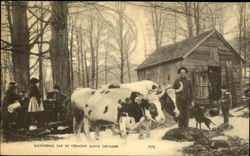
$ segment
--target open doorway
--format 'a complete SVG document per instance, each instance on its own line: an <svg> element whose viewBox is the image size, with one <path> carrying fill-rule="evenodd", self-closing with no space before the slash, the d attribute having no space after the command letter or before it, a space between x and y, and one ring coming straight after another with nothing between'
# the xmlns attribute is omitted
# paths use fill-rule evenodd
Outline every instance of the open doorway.
<svg viewBox="0 0 250 156"><path fill-rule="evenodd" d="M219 66L208 66L208 72L209 88L209 101L213 102L214 101L218 101L221 97L221 67Z"/></svg>

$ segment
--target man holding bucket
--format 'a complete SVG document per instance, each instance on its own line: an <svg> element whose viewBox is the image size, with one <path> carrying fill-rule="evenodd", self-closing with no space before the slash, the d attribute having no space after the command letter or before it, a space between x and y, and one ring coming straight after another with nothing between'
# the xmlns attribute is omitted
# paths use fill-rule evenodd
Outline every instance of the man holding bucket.
<svg viewBox="0 0 250 156"><path fill-rule="evenodd" d="M4 133L8 132L12 129L11 126L12 123L15 122L15 110L16 110L21 107L20 103L19 102L20 98L18 94L16 93L17 91L17 84L14 82L10 82L8 86L8 90L6 91L4 99L3 98L2 113L3 125ZM13 130L15 130L14 128Z"/></svg>

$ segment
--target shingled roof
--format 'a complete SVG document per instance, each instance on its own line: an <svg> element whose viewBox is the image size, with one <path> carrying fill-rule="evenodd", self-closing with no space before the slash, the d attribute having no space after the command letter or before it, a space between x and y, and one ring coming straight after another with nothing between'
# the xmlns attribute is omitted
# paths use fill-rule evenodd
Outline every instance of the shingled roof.
<svg viewBox="0 0 250 156"><path fill-rule="evenodd" d="M161 47L157 49L151 54L138 66L136 70L140 70L163 63L179 59L186 57L188 55L202 43L209 37L213 34L216 33L217 33L224 43L228 44L233 50L234 51L238 54L229 44L215 28L214 28L199 35L182 41L176 42L176 43Z"/></svg>

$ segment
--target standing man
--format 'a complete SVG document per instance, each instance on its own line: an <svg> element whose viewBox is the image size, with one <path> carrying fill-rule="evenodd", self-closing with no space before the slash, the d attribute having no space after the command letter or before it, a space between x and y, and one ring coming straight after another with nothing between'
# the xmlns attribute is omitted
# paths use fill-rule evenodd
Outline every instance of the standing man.
<svg viewBox="0 0 250 156"><path fill-rule="evenodd" d="M28 92L24 90L19 93L20 97L20 100L21 108L18 113L18 120L19 122L18 121L19 128L24 128L25 130L27 129L28 131L28 107L29 103Z"/></svg>
<svg viewBox="0 0 250 156"><path fill-rule="evenodd" d="M54 109L54 113L55 113L54 115L56 119L56 121L61 121L63 119L64 107L64 103L67 98L67 96L60 91L60 87L57 85L56 84L53 88L53 92L49 92L47 98L47 100L54 103L53 107Z"/></svg>
<svg viewBox="0 0 250 156"><path fill-rule="evenodd" d="M193 105L193 89L191 81L187 79L186 74L187 76L188 70L188 69L184 67L180 67L182 68L179 68L177 73L181 75L180 76L179 78L175 80L173 87L174 89L178 89L180 86L180 82L182 82L183 86L183 90L179 92L176 93L176 101L177 107L180 113L178 121L178 127L188 127L189 123L189 117L190 109Z"/></svg>
<svg viewBox="0 0 250 156"><path fill-rule="evenodd" d="M13 122L16 122L15 115L16 117L16 111L14 112L10 112L8 108L12 104L19 101L20 100L20 96L17 93L17 86L16 82L10 82L8 86L8 89L5 94L2 105L2 115L1 117L3 121L3 129L5 134L7 135L12 130L16 130L11 128L11 126Z"/></svg>
<svg viewBox="0 0 250 156"><path fill-rule="evenodd" d="M57 118L58 121L62 121L63 117L64 109L64 101L66 100L67 96L61 92L60 87L57 85L55 85L53 89L55 93L55 98L56 96L55 101L56 99L55 103L56 107L55 107Z"/></svg>

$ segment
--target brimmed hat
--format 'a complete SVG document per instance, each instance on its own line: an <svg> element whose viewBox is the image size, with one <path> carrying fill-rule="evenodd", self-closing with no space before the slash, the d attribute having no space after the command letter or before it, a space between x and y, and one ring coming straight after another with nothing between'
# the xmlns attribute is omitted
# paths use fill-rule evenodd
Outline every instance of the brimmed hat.
<svg viewBox="0 0 250 156"><path fill-rule="evenodd" d="M9 82L8 86L11 87L17 87L17 86L16 82Z"/></svg>
<svg viewBox="0 0 250 156"><path fill-rule="evenodd" d="M35 84L39 82L40 81L36 78L32 78L30 81L31 84Z"/></svg>
<svg viewBox="0 0 250 156"><path fill-rule="evenodd" d="M180 67L177 72L179 75L181 70L185 70L186 72L187 73L188 73L188 69L184 67Z"/></svg>

